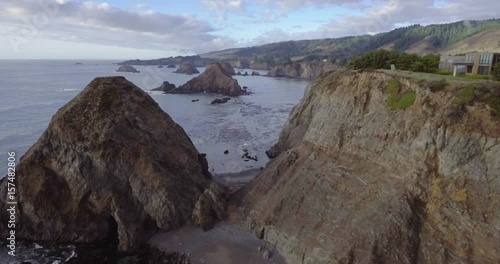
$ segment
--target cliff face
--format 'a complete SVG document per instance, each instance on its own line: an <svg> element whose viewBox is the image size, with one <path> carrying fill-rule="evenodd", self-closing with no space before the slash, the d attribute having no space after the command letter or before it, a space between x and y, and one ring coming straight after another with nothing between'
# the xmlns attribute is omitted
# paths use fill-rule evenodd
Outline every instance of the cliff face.
<svg viewBox="0 0 500 264"><path fill-rule="evenodd" d="M236 96L241 95L246 93L240 86L237 81L230 76L219 62L215 64L209 65L203 73L177 88L166 93L198 93L202 92L215 93L231 96Z"/></svg>
<svg viewBox="0 0 500 264"><path fill-rule="evenodd" d="M338 67L330 63L318 62L293 62L279 65L274 67L269 71L267 75L273 77L299 78L308 79L313 79L317 77L321 74L329 71L336 70Z"/></svg>
<svg viewBox="0 0 500 264"><path fill-rule="evenodd" d="M95 78L76 98L60 109L53 117L46 131L22 158L17 168L18 210L17 238L55 243L73 242L86 243L118 238L120 250L133 250L159 229L169 230L177 228L191 219L195 203L209 184L207 180L210 176L206 162L196 149L182 128L165 113L149 95L123 77ZM7 182L4 177L0 184L0 206L2 219L7 219L5 204ZM4 234L7 230L4 221L0 226L0 233Z"/></svg>
<svg viewBox="0 0 500 264"><path fill-rule="evenodd" d="M248 216L248 224L257 234L277 247L290 263L497 263L500 259L500 170L500 120L491 116L487 106L480 103L467 106L462 116L457 118L450 109L459 88L454 84L443 91L432 93L427 82L418 81L384 72L348 72L323 74L307 88L304 98L293 110L273 151L277 155L247 188L244 203ZM405 109L394 110L388 107L386 85L393 79L400 80L400 92L413 91L417 94L414 104Z"/></svg>

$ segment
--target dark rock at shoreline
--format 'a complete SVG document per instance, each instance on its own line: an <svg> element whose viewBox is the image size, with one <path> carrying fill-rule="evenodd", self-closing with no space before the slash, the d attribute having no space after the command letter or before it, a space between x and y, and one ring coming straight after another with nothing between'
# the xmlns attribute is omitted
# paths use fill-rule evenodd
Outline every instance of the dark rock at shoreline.
<svg viewBox="0 0 500 264"><path fill-rule="evenodd" d="M123 65L122 67L121 65L117 71L118 72L125 72L136 73L140 73L140 71L136 70L133 66L129 65Z"/></svg>
<svg viewBox="0 0 500 264"><path fill-rule="evenodd" d="M260 73L256 71L252 71L251 75L254 76L260 76Z"/></svg>
<svg viewBox="0 0 500 264"><path fill-rule="evenodd" d="M176 68L176 65L174 64L169 64L168 63L167 68Z"/></svg>
<svg viewBox="0 0 500 264"><path fill-rule="evenodd" d="M210 175L205 157L198 152L183 129L170 118L147 93L122 77L95 78L77 97L60 109L53 117L46 131L21 159L17 168L18 208L16 238L51 243L90 243L117 238L119 251L135 250L159 229L170 230L178 228L191 219L193 209L200 196L209 185ZM0 180L0 219L8 219L6 207L7 177ZM4 222L0 223L0 234L5 235L9 230Z"/></svg>
<svg viewBox="0 0 500 264"><path fill-rule="evenodd" d="M190 74L195 74L199 73L195 66L194 66L190 63L184 63L175 71L173 72L176 73L185 74L192 75Z"/></svg>
<svg viewBox="0 0 500 264"><path fill-rule="evenodd" d="M176 87L175 85L168 82L169 81L164 81L162 85L160 87L152 89L151 91L161 91L166 93L171 91L175 89L176 89Z"/></svg>
<svg viewBox="0 0 500 264"><path fill-rule="evenodd" d="M192 100L190 101L192 102L199 102L199 99L194 99Z"/></svg>
<svg viewBox="0 0 500 264"><path fill-rule="evenodd" d="M158 66L156 67L158 68L164 68L164 66L160 65Z"/></svg>
<svg viewBox="0 0 500 264"><path fill-rule="evenodd" d="M238 71L238 73L237 71L235 75L240 76L242 75L241 71Z"/></svg>
<svg viewBox="0 0 500 264"><path fill-rule="evenodd" d="M168 93L201 93L199 92L215 93L232 96L238 96L247 93L243 90L242 90L237 81L228 74L226 72L220 63L216 63L208 66L204 72L198 76L192 79L183 85L178 88L171 91Z"/></svg>
<svg viewBox="0 0 500 264"><path fill-rule="evenodd" d="M227 203L228 197L228 192L225 187L222 183L213 182L205 191L199 198L195 205L192 216L192 220L195 225L200 227L206 231L212 228L216 221L226 218Z"/></svg>
<svg viewBox="0 0 500 264"><path fill-rule="evenodd" d="M213 104L221 104L226 103L229 101L226 99L220 99L218 98L214 100L210 103Z"/></svg>
<svg viewBox="0 0 500 264"><path fill-rule="evenodd" d="M247 71L246 71L241 75L244 76L248 76L249 75Z"/></svg>

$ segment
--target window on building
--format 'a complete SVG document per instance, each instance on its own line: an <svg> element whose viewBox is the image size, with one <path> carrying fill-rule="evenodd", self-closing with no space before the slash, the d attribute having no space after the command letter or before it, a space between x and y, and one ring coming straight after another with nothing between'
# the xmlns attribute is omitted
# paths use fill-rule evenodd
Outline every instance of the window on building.
<svg viewBox="0 0 500 264"><path fill-rule="evenodd" d="M467 55L466 63L474 63L474 55Z"/></svg>
<svg viewBox="0 0 500 264"><path fill-rule="evenodd" d="M478 74L481 75L488 75L489 73L490 67L486 66L479 66L478 70Z"/></svg>
<svg viewBox="0 0 500 264"><path fill-rule="evenodd" d="M480 55L480 64L489 64L487 65L491 64L492 60L492 54L482 54L484 55Z"/></svg>

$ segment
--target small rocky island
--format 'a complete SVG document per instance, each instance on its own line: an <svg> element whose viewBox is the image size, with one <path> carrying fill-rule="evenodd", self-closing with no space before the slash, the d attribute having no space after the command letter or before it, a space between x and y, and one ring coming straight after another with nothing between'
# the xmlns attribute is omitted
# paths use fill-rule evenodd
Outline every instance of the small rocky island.
<svg viewBox="0 0 500 264"><path fill-rule="evenodd" d="M185 63L181 65L174 73L185 74L190 75L199 73L195 66L194 66L190 63Z"/></svg>
<svg viewBox="0 0 500 264"><path fill-rule="evenodd" d="M132 66L130 65L123 65L122 67L121 65L117 71L118 72L123 72L136 73L140 73L140 71L139 71Z"/></svg>
<svg viewBox="0 0 500 264"><path fill-rule="evenodd" d="M196 77L192 79L185 84L176 89L168 91L167 93L177 94L196 93L204 92L211 93L215 93L228 96L237 96L241 95L246 94L245 90L241 88L237 81L238 80L233 79L226 69L219 63L209 65L203 73Z"/></svg>
<svg viewBox="0 0 500 264"><path fill-rule="evenodd" d="M162 85L160 87L152 89L151 91L160 91L166 93L167 93L175 89L176 89L176 87L175 85L168 82L169 81L164 81Z"/></svg>

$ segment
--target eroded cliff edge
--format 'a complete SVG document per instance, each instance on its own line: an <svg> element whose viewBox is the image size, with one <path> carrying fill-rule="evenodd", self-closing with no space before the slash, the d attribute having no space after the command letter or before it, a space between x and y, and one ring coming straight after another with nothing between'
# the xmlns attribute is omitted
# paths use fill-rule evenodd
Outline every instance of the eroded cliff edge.
<svg viewBox="0 0 500 264"><path fill-rule="evenodd" d="M205 229L210 229L216 216L212 214L212 204L222 207L214 194L201 206L194 205L208 199L202 195L217 187L218 193L224 193L210 179L207 163L203 155L198 152L183 129L170 118L148 94L122 77L105 77L95 79L76 97L60 109L53 117L46 131L21 159L17 168L17 189L18 206L16 232L17 238L52 243L92 243L117 240L119 249L123 251L135 250L158 230L170 230L178 228L193 218L193 209L197 208L194 216L202 221ZM7 181L5 177L0 183L0 219L7 219L6 202ZM2 220L0 233L4 234L9 231Z"/></svg>
<svg viewBox="0 0 500 264"><path fill-rule="evenodd" d="M304 98L292 111L278 142L271 152L277 156L251 184L240 191L247 216L247 224L256 234L274 245L289 263L498 263L500 259L500 153L500 120L489 113L493 110L482 101L471 102L458 108L456 104L461 90L468 84L451 84L442 91L431 91L433 84L394 73L379 71L351 72L351 71L323 74L307 88ZM387 85L394 80L399 81L398 93L415 92L415 102L405 109L391 109L388 105ZM486 87L495 96L499 96L499 87Z"/></svg>

